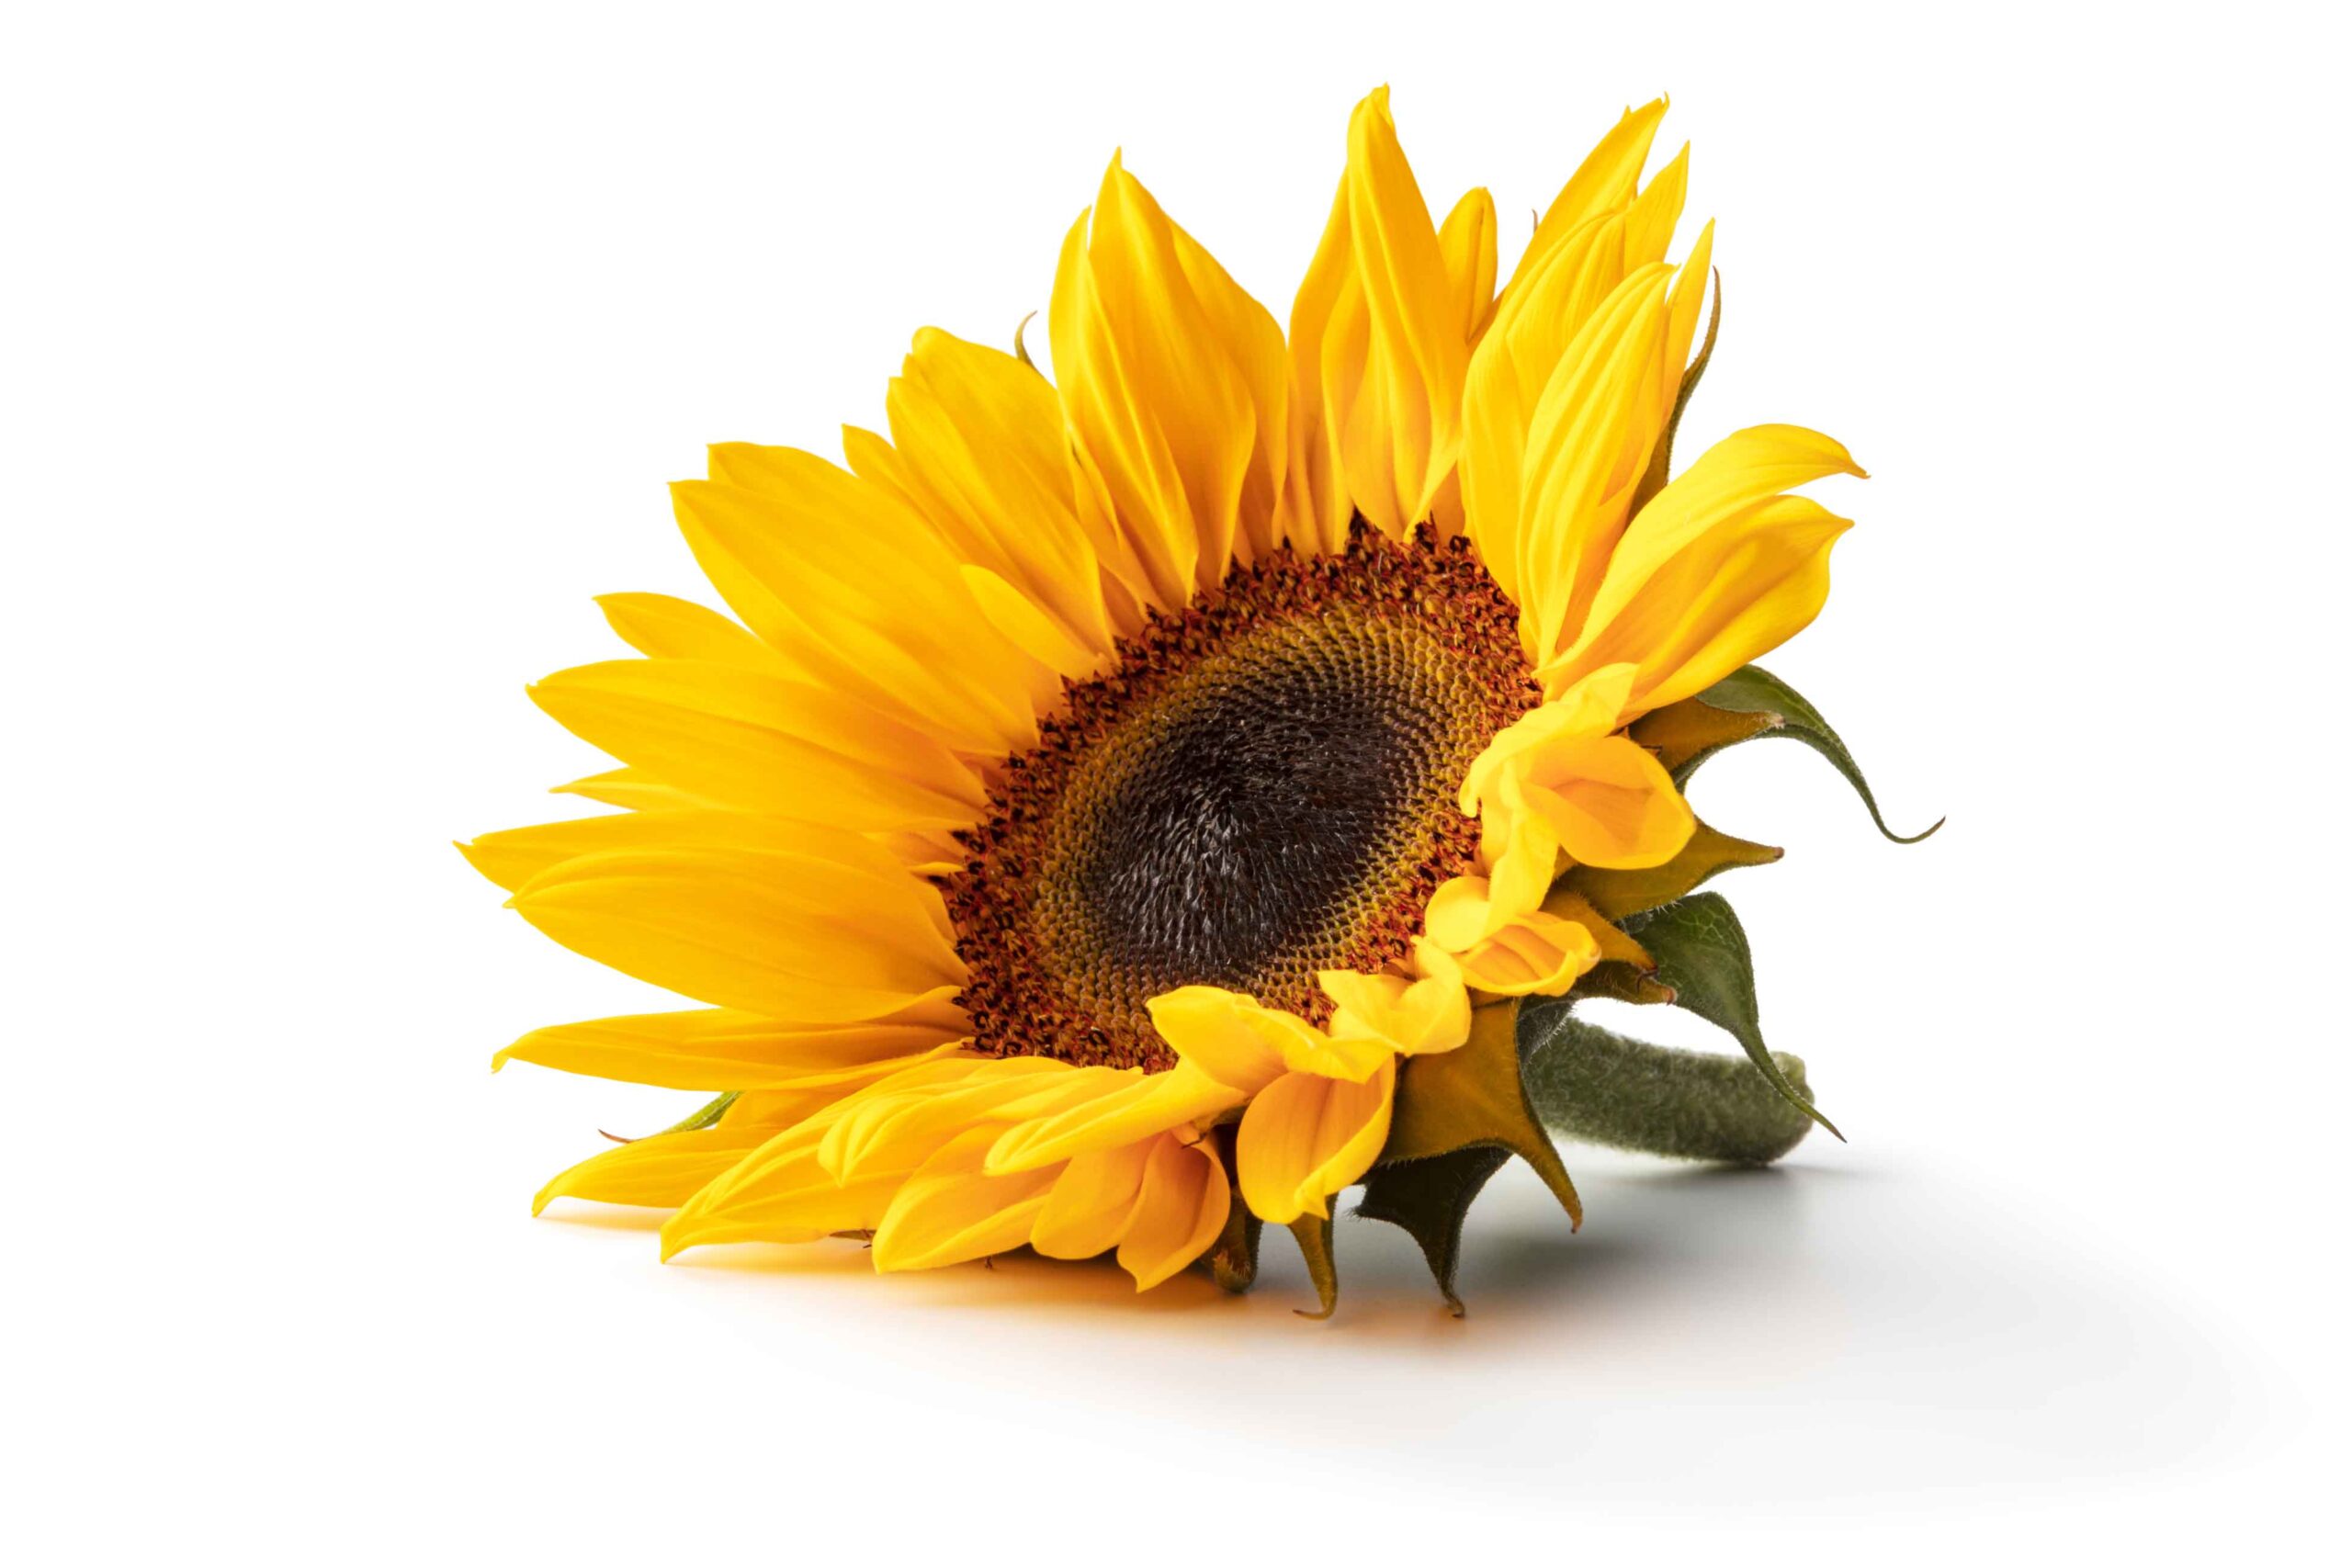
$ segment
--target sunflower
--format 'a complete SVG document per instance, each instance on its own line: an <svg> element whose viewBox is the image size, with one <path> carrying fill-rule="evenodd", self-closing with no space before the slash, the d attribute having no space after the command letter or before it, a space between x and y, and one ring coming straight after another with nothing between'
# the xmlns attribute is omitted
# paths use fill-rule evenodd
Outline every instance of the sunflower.
<svg viewBox="0 0 2352 1568"><path fill-rule="evenodd" d="M1665 883L1670 898L1724 863L1670 773L1763 708L1696 704L1815 616L1842 520L1792 488L1858 468L1837 441L1790 424L1741 429L1668 477L1711 282L1712 225L1671 263L1689 150L1642 180L1665 101L1627 112L1567 180L1499 290L1494 203L1476 189L1433 221L1379 90L1352 111L1344 174L1285 332L1115 159L1062 247L1048 310L1052 380L1028 358L923 330L888 390L888 435L849 429L843 466L790 448L724 444L673 496L679 527L729 615L658 594L600 601L635 657L561 671L530 694L553 718L625 765L561 788L623 811L488 835L461 848L527 921L566 947L707 1006L538 1029L496 1058L720 1096L678 1128L597 1153L539 1193L672 1208L662 1248L863 1235L879 1270L933 1268L1023 1247L1057 1258L1111 1254L1146 1289L1204 1259L1227 1284L1247 1283L1262 1224L1299 1235L1329 1307L1333 1199L1371 1174L1472 1156L1470 1190L1510 1153L1531 1160L1575 1215L1575 1192L1531 1106L1516 1031L1520 999L1566 996L1599 969L1655 988L1657 965L1617 892Z"/></svg>

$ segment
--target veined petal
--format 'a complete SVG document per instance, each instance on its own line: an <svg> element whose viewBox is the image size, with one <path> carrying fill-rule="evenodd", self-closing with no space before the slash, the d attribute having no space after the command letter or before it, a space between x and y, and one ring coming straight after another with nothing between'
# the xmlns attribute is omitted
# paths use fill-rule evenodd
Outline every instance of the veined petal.
<svg viewBox="0 0 2352 1568"><path fill-rule="evenodd" d="M1663 864L1680 852L1696 827L1692 814L1657 757L1621 735L1563 739L1524 756L1520 766L1504 776L1503 801L1512 809L1538 817L1548 826L1557 845L1577 863L1608 869L1635 869Z"/></svg>
<svg viewBox="0 0 2352 1568"><path fill-rule="evenodd" d="M848 1183L838 1182L818 1162L815 1149L838 1105L774 1134L697 1192L662 1227L662 1256L664 1260L689 1247L746 1241L800 1243L844 1232L870 1230L878 1224L908 1172L887 1172Z"/></svg>
<svg viewBox="0 0 2352 1568"><path fill-rule="evenodd" d="M1247 1096L1285 1071L1282 1051L1286 1036L1259 1016L1268 1012L1251 998L1219 987L1192 985L1150 998L1146 1005L1158 1033L1180 1057L1208 1077Z"/></svg>
<svg viewBox="0 0 2352 1568"><path fill-rule="evenodd" d="M1629 700L1638 667L1629 663L1595 669L1555 697L1529 711L1496 735L1466 772L1458 802L1464 815L1477 815L1482 798L1493 793L1501 772L1530 754L1561 740L1603 736L1622 728L1624 706Z"/></svg>
<svg viewBox="0 0 2352 1568"><path fill-rule="evenodd" d="M1521 914L1458 956L1465 982L1475 989L1497 996L1564 993L1600 960L1599 943L1590 931L1577 922L1537 910Z"/></svg>
<svg viewBox="0 0 2352 1568"><path fill-rule="evenodd" d="M933 1003L891 1018L827 1028L795 1025L733 1010L721 1009L620 1016L545 1027L526 1034L492 1057L493 1071L514 1060L578 1074L677 1089L713 1091L801 1089L877 1079L932 1056L956 1050L968 1036L944 1003Z"/></svg>
<svg viewBox="0 0 2352 1568"><path fill-rule="evenodd" d="M1284 403L1259 406L1280 390L1280 330L1162 210L1114 157L1090 213L1081 216L1066 243L1049 310L1052 351L1062 410L1070 434L1079 513L1105 564L1143 601L1171 613L1222 580L1241 530L1245 503L1270 515L1280 486Z"/></svg>
<svg viewBox="0 0 2352 1568"><path fill-rule="evenodd" d="M497 886L514 893L548 868L580 856L625 850L718 848L787 854L826 853L844 840L840 829L785 818L706 807L685 807L597 816L492 832L456 846L474 868Z"/></svg>
<svg viewBox="0 0 2352 1568"><path fill-rule="evenodd" d="M1207 1251L1224 1229L1230 1211L1230 1184L1212 1143L1204 1137L1187 1141L1171 1133L1153 1141L1137 1198L1119 1246L1118 1262L1135 1280L1139 1292L1163 1282Z"/></svg>
<svg viewBox="0 0 2352 1568"><path fill-rule="evenodd" d="M1360 102L1351 117L1346 187L1351 251L1370 327L1363 389L1340 433L1350 494L1369 523L1395 538L1426 516L1459 451L1463 384L1470 355L1461 290L1453 282L1430 215L1396 137L1385 86Z"/></svg>
<svg viewBox="0 0 2352 1568"><path fill-rule="evenodd" d="M1012 356L933 328L918 333L900 376L889 387L888 408L896 460L888 466L893 481L926 514L963 561L986 570L1017 590L1054 624L1061 637L1098 657L1111 650L1114 639L1097 555L1078 517L1060 408L1053 389L1041 376ZM881 466L869 448L853 467Z"/></svg>
<svg viewBox="0 0 2352 1568"><path fill-rule="evenodd" d="M1451 1051L1467 1042L1470 1029L1470 1003L1457 967L1448 961L1442 973L1414 978L1394 975L1367 975L1327 970L1318 974L1318 986L1336 1007L1330 1028L1335 1036L1361 1034L1378 1040L1395 1053L1408 1055Z"/></svg>
<svg viewBox="0 0 2352 1568"><path fill-rule="evenodd" d="M1538 670L1548 689L1559 689L1604 663L1633 662L1639 666L1626 717L1689 696L1781 643L1811 621L1826 597L1829 548L1850 524L1802 498L1776 492L1832 472L1862 473L1835 441L1795 426L1765 426L1728 437L1658 493L1628 529L1610 561L1580 637Z"/></svg>
<svg viewBox="0 0 2352 1568"><path fill-rule="evenodd" d="M716 803L658 780L642 770L620 768L591 775L553 787L549 793L572 795L601 804L614 806L631 811L708 808Z"/></svg>
<svg viewBox="0 0 2352 1568"><path fill-rule="evenodd" d="M1521 475L1518 572L1524 644L1532 662L1543 663L1580 624L1577 615L1604 565L1659 429L1655 409L1642 395L1664 356L1671 275L1662 265L1631 274L1566 350L1530 419Z"/></svg>
<svg viewBox="0 0 2352 1568"><path fill-rule="evenodd" d="M1173 1069L1135 1077L1099 1096L1008 1128L990 1152L987 1168L998 1172L1036 1168L1142 1140L1159 1133L1203 1123L1244 1102L1248 1093L1215 1078L1192 1060L1181 1060ZM1271 1070L1281 1071L1278 1059Z"/></svg>
<svg viewBox="0 0 2352 1568"><path fill-rule="evenodd" d="M635 976L710 1003L814 1023L873 1021L954 993L965 981L965 968L942 931L945 918L935 889L898 867L879 847L844 837L818 853L784 853L732 848L677 848L603 852L564 861L526 884L510 902L526 919L566 946Z"/></svg>
<svg viewBox="0 0 2352 1568"><path fill-rule="evenodd" d="M788 660L737 623L700 604L664 594L643 592L602 594L595 600L616 635L639 652L654 658L700 660L737 665L778 675L797 673Z"/></svg>
<svg viewBox="0 0 2352 1568"><path fill-rule="evenodd" d="M672 486L678 520L708 570L715 552L768 589L775 607L771 626L757 628L813 678L959 750L983 753L1020 749L1035 739L1031 661L989 626L956 574L957 562L925 521L895 493L802 451L729 443L711 449L712 479Z"/></svg>
<svg viewBox="0 0 2352 1568"><path fill-rule="evenodd" d="M958 1135L938 1150L899 1187L876 1229L872 1259L878 1272L942 1267L1024 1246L1059 1172L1054 1169L990 1176L981 1167L997 1129L984 1125Z"/></svg>
<svg viewBox="0 0 2352 1568"><path fill-rule="evenodd" d="M1211 1077L1247 1092L1283 1070L1313 1072L1361 1081L1374 1071L1391 1052L1378 1042L1362 1038L1336 1039L1297 1015L1267 1007L1242 994L1210 987L1187 987L1153 998L1147 1004L1159 1032L1182 1058L1194 1063Z"/></svg>
<svg viewBox="0 0 2352 1568"><path fill-rule="evenodd" d="M1301 554L1337 553L1343 549L1352 513L1339 437L1361 388L1370 327L1355 267L1350 225L1348 181L1342 176L1320 242L1293 304L1289 335L1291 375L1290 459L1286 472L1283 527L1285 539Z"/></svg>
<svg viewBox="0 0 2352 1568"><path fill-rule="evenodd" d="M1117 1246L1129 1226L1157 1140L1141 1139L1071 1157L1057 1178L1033 1227L1030 1243L1040 1255L1060 1258L1088 1258ZM989 1161L983 1168L1003 1174Z"/></svg>
<svg viewBox="0 0 2352 1568"><path fill-rule="evenodd" d="M847 1110L831 1127L820 1150L820 1162L844 1181L870 1168L909 1168L953 1136L978 1124L993 1128L992 1143L1009 1125L1095 1099L1136 1076L1132 1070L1074 1066L1056 1060L1034 1057L1007 1057L989 1060L958 1079L904 1088L909 1079L881 1086Z"/></svg>
<svg viewBox="0 0 2352 1568"><path fill-rule="evenodd" d="M773 1127L722 1125L693 1132L662 1134L605 1149L556 1175L533 1197L532 1213L538 1215L559 1197L628 1206L673 1208L686 1202L699 1190L737 1165L748 1153L776 1134Z"/></svg>
<svg viewBox="0 0 2352 1568"><path fill-rule="evenodd" d="M1560 191L1539 222L1537 231L1515 269L1509 291L1515 291L1548 260L1555 247L1578 228L1599 215L1622 209L1630 201L1668 104L1664 96L1629 111L1595 147Z"/></svg>
<svg viewBox="0 0 2352 1568"><path fill-rule="evenodd" d="M702 660L657 659L610 661L558 671L529 688L533 702L581 738L686 793L746 810L801 818L865 830L925 826L964 827L977 820L986 795L976 775L938 740L838 692L743 667Z"/></svg>
<svg viewBox="0 0 2352 1568"><path fill-rule="evenodd" d="M1393 1057L1363 1084L1306 1072L1287 1074L1257 1093L1242 1121L1236 1142L1241 1192L1252 1212L1268 1224L1287 1224L1306 1214L1329 1215L1329 1197L1358 1180L1375 1160L1387 1137L1396 1070Z"/></svg>
<svg viewBox="0 0 2352 1568"><path fill-rule="evenodd" d="M1493 311L1498 265L1498 224L1493 197L1481 186L1464 194L1439 229L1439 245L1451 291L1454 297L1464 344L1475 343Z"/></svg>

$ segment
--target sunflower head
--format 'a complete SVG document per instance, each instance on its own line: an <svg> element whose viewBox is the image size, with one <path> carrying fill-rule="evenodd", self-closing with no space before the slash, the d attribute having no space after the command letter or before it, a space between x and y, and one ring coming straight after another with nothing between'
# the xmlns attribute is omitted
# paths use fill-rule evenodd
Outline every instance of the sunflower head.
<svg viewBox="0 0 2352 1568"><path fill-rule="evenodd" d="M1792 425L1742 429L1676 472L1674 434L1713 343L1711 229L1672 263L1688 152L1642 179L1664 102L1627 113L1568 179L1500 288L1493 202L1478 190L1434 219L1398 144L1384 88L1355 108L1339 188L1285 333L1115 160L1063 246L1048 313L1052 367L925 330L889 389L888 434L851 431L842 466L787 447L715 446L707 477L674 487L678 524L729 615L652 594L604 602L636 657L561 671L533 689L540 706L623 765L563 788L620 811L481 838L465 850L531 923L570 947L707 1005L534 1031L498 1057L719 1095L704 1113L563 1171L540 1194L675 1207L663 1247L867 1235L882 1269L939 1266L1025 1246L1055 1258L1114 1254L1145 1288L1198 1261L1230 1287L1249 1282L1261 1224L1292 1229L1330 1307L1332 1199L1348 1188L1420 1238L1449 1301L1463 1209L1503 1159L1523 1156L1579 1212L1546 1129L1706 1157L1775 1158L1815 1120L1801 1066L1763 1047L1736 920L1700 881L1778 854L1697 823L1679 786L1715 750L1768 733L1806 739L1860 784L1850 758L1810 705L1748 662L1809 623L1826 595L1828 551L1848 525L1792 488L1857 468L1834 440ZM1688 1059L1593 1031L1561 1004L1588 994L1690 1005L1738 1034L1749 1059Z"/></svg>

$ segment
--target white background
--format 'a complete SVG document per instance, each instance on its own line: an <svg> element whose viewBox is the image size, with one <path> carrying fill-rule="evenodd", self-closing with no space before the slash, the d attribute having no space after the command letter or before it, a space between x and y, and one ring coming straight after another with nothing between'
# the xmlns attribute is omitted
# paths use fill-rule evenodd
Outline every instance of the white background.
<svg viewBox="0 0 2352 1568"><path fill-rule="evenodd" d="M1597 1551L1706 1561L2234 1550L2302 1560L2341 1483L2344 1068L2340 663L2346 570L2342 38L2317 10L2233 5L2194 23L2156 7L1279 6L1022 9L13 8L0 43L9 958L5 1523L15 1561L881 1561L958 1557L1590 1561ZM1115 1270L1031 1261L877 1280L853 1247L655 1259L652 1215L526 1205L550 1170L676 1113L675 1097L486 1063L526 1027L663 1002L536 937L446 841L567 811L539 789L604 765L528 706L525 681L614 650L588 596L622 588L699 592L662 492L719 438L834 446L839 422L878 423L884 382L920 324L1006 344L1114 148L1279 317L1321 228L1352 102L1384 79L1430 200L1490 184L1511 241L1624 103L1672 91L1664 154L1696 141L1690 220L1717 216L1726 324L1686 440L1780 418L1838 434L1877 477L1820 491L1856 517L1823 621L1772 662L1844 729L1899 826L1952 818L1925 847L1885 846L1826 767L1797 746L1756 746L1713 766L1693 793L1711 819L1792 852L1727 884L1756 944L1768 1033L1802 1055L1850 1145L1814 1140L1774 1173L1715 1174L1570 1150L1591 1218L1574 1238L1519 1171L1472 1218L1464 1323L1445 1318L1400 1233L1343 1226L1341 1311L1322 1325L1284 1248L1245 1300L1187 1279L1137 1301Z"/></svg>

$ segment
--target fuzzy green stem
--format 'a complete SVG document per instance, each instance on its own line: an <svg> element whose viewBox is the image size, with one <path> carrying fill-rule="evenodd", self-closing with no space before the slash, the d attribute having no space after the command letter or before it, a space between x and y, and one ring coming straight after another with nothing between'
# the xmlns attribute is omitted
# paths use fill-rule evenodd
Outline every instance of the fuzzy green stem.
<svg viewBox="0 0 2352 1568"><path fill-rule="evenodd" d="M1781 1096L1747 1058L1664 1047L1633 1040L1573 1017L1562 1007L1522 1017L1522 1081L1531 1107L1548 1131L1568 1139L1678 1158L1761 1165L1781 1157L1802 1141L1813 1122ZM1774 1057L1797 1090L1811 1100L1801 1058L1777 1052Z"/></svg>

